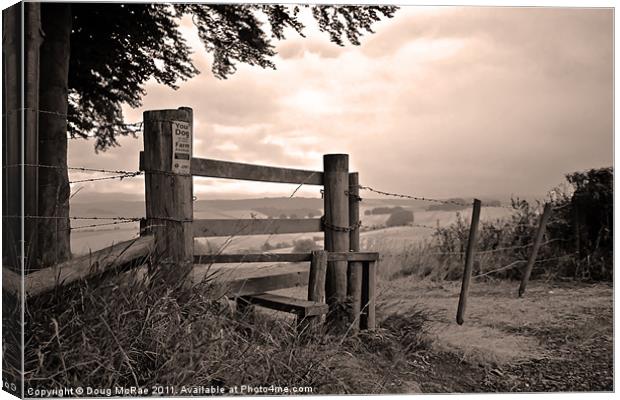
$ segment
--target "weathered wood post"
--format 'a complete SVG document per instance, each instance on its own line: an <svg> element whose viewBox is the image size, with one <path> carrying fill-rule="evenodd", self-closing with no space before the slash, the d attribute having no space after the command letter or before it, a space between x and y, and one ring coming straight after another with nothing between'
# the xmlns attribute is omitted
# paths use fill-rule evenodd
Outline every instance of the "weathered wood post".
<svg viewBox="0 0 620 400"><path fill-rule="evenodd" d="M527 265L526 265L520 285L518 293L519 297L522 297L525 292L535 261L543 239L547 223L551 214L551 203L546 203L544 207L543 212L541 216L535 239L535 241L528 259Z"/></svg>
<svg viewBox="0 0 620 400"><path fill-rule="evenodd" d="M327 252L322 250L312 251L312 255L308 284L308 300L320 303L325 303L325 291L327 263ZM314 331L320 327L321 316L313 316L311 317L306 317L298 321L298 331L301 333L309 333Z"/></svg>
<svg viewBox="0 0 620 400"><path fill-rule="evenodd" d="M348 164L349 158L347 154L328 154L323 157L324 171L324 212L325 250L329 252L349 252L349 202L347 194L349 183ZM328 262L326 277L326 300L329 306L329 311L327 321L328 325L336 330L345 330L347 317L344 313L344 305L347 293L347 261Z"/></svg>
<svg viewBox="0 0 620 400"><path fill-rule="evenodd" d="M360 317L360 328L364 330L373 330L376 326L375 310L376 304L376 269L377 261L366 261L361 264L363 265L361 299L361 305L362 309Z"/></svg>
<svg viewBox="0 0 620 400"><path fill-rule="evenodd" d="M354 332L359 330L360 322L362 279L362 262L350 262L348 266L347 275L347 295L350 305L350 318L351 330ZM352 227L349 233L349 250L353 252L360 252L360 228L358 224L360 217L359 177L359 173L355 172L349 174L349 187L348 191L349 199L349 221Z"/></svg>
<svg viewBox="0 0 620 400"><path fill-rule="evenodd" d="M457 314L457 324L462 325L464 321L464 316L467 303L468 291L471 278L475 253L475 245L476 245L481 205L481 201L477 199L474 199L471 223L466 252L465 268L464 268L462 284L459 300Z"/></svg>
<svg viewBox="0 0 620 400"><path fill-rule="evenodd" d="M157 266L155 275L164 279L169 283L181 283L191 270L193 262L193 234L192 229L193 207L193 185L190 167L192 155L193 125L193 113L191 108L183 107L176 110L165 110L147 111L143 113L144 129L144 151L141 168L145 170L145 186L147 229L155 235L156 262Z"/></svg>

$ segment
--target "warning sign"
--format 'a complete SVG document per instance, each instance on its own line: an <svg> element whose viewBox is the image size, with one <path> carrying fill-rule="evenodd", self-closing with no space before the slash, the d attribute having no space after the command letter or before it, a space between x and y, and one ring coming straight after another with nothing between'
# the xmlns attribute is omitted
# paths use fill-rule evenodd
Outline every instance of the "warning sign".
<svg viewBox="0 0 620 400"><path fill-rule="evenodd" d="M190 122L172 121L172 173L190 175L190 167L192 151L192 135Z"/></svg>

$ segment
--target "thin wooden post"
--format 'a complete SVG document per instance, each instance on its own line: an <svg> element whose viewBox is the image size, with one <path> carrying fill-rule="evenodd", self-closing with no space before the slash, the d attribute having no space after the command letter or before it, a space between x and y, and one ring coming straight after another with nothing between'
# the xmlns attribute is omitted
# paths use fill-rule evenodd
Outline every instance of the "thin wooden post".
<svg viewBox="0 0 620 400"><path fill-rule="evenodd" d="M192 155L193 123L193 109L184 107L176 110L166 110L146 111L143 116L144 126L144 153L142 157L145 174L145 187L147 227L155 235L157 262L160 266L156 272L170 283L174 283L187 277L193 264L193 233L192 228L193 206L193 187L190 166ZM162 266L167 264L169 266L162 270Z"/></svg>
<svg viewBox="0 0 620 400"><path fill-rule="evenodd" d="M471 223L466 254L465 266L463 274L462 285L460 294L456 319L458 324L462 325L464 321L464 316L466 308L469 287L475 254L475 247L477 239L477 235L481 206L481 201L477 199L474 199Z"/></svg>
<svg viewBox="0 0 620 400"><path fill-rule="evenodd" d="M535 261L543 239L547 223L551 214L551 204L546 203L543 210L540 220L534 243L526 266L523 275L520 285L518 293L519 297L522 297L525 292Z"/></svg>
<svg viewBox="0 0 620 400"><path fill-rule="evenodd" d="M360 317L360 329L371 330L375 329L376 325L375 315L376 299L376 269L377 261L366 261L362 263L363 268L362 277L361 303L362 309Z"/></svg>
<svg viewBox="0 0 620 400"><path fill-rule="evenodd" d="M316 302L325 303L325 288L327 264L327 252L322 250L312 251L312 258L310 266L310 271L308 279L308 300Z"/></svg>
<svg viewBox="0 0 620 400"><path fill-rule="evenodd" d="M324 156L323 162L324 166L324 210L325 250L331 252L349 252L349 205L347 193L349 184L348 165L348 154L329 154ZM347 261L342 261L328 262L326 278L326 299L329 306L328 324L337 330L346 329L346 317L343 313L347 292Z"/></svg>
<svg viewBox="0 0 620 400"><path fill-rule="evenodd" d="M362 279L363 272L361 262L349 262L347 273L347 295L350 305L350 314L349 318L352 332L359 330L360 322ZM356 224L360 219L360 206L359 204L361 200L359 196L359 174L356 172L349 174L349 187L348 191L349 197L349 218L350 224L355 227L349 233L349 247L350 251L356 252L360 251L360 228Z"/></svg>
<svg viewBox="0 0 620 400"><path fill-rule="evenodd" d="M325 303L325 288L327 264L327 252L320 250L312 252L312 259L310 265L310 270L308 280L308 300L321 303ZM311 332L318 328L320 325L321 316L302 317L301 316L298 321L298 330L300 333Z"/></svg>

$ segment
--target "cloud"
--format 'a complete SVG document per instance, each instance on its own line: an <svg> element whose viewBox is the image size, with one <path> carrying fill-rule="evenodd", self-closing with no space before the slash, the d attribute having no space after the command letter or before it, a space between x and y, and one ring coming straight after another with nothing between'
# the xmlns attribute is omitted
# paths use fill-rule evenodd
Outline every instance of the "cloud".
<svg viewBox="0 0 620 400"><path fill-rule="evenodd" d="M302 39L285 40L277 45L276 50L279 56L284 60L291 59L297 59L302 58L307 54L314 54L321 58L327 58L325 59L336 58L347 50L346 49L328 41L308 38L300 38Z"/></svg>
<svg viewBox="0 0 620 400"><path fill-rule="evenodd" d="M225 81L215 79L209 71L211 57L196 49L196 62L203 73L174 91L150 81L142 109L126 111L128 121L140 120L142 110L190 106L195 110L195 156L310 169L322 169L322 154L344 152L350 154L351 168L359 171L364 184L392 191L435 196L522 194L541 194L562 181L566 172L612 164L613 112L613 11L606 9L455 7L403 7L392 20L381 22L374 35L365 37L361 46L337 47L325 35L309 29L307 39L293 37L278 44L277 71L240 64L238 72ZM141 140L125 139L122 146L95 157L87 145L71 143L70 162L135 168ZM289 190L283 186L218 180L216 184L196 183L199 193L223 196L228 193L283 194ZM144 190L136 183L133 190Z"/></svg>

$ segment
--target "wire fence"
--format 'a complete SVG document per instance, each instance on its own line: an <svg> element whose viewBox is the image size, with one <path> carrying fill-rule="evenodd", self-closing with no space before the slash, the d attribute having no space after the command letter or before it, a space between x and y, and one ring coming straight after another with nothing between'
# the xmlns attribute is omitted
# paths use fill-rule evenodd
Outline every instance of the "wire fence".
<svg viewBox="0 0 620 400"><path fill-rule="evenodd" d="M60 112L24 107L26 108L17 108L2 114L3 117L7 117L12 114L15 114L27 111L56 117L61 119L68 120L70 116L69 114ZM118 123L98 125L93 128L93 130L99 130L117 127L125 128L127 133L137 133L143 130L143 121L137 121L139 122L127 123ZM97 137L97 133L79 133L74 136L67 137L70 139L92 138Z"/></svg>
<svg viewBox="0 0 620 400"><path fill-rule="evenodd" d="M114 179L122 180L126 178L131 178L141 176L145 172L141 171L113 170L94 168L66 166L60 166L36 164L10 164L2 167L6 169L23 167L34 168L52 169L56 170L77 171L91 173L99 173L116 174L112 176L99 176L91 178L72 180L68 182L69 184L100 181L105 180L116 180Z"/></svg>
<svg viewBox="0 0 620 400"><path fill-rule="evenodd" d="M376 193L382 195L392 197L408 199L422 201L435 203L447 205L455 205L466 208L471 206L473 204L461 202L454 200L447 199L447 200L405 194L390 192L385 191L373 188L369 186L358 185L357 187L361 190L364 190ZM514 207L511 207L499 204L483 204L484 207L495 207L502 208L514 211Z"/></svg>
<svg viewBox="0 0 620 400"><path fill-rule="evenodd" d="M137 171L86 167L46 165L40 164L14 164L3 166L4 169L25 167L30 168L40 168L89 173L110 174L112 175L96 176L89 178L70 180L69 184L96 182L107 180L123 180L129 178L133 178L144 175L144 171ZM79 226L71 226L66 230L78 230L118 225L139 222L143 217L111 216L23 216L27 219L52 220L56 219L81 220L99 220L107 222L96 223ZM390 197L408 199L438 204L457 206L465 208L473 206L471 204L451 199L441 199L384 191L369 186L357 185L358 189ZM323 229L327 229L342 232L350 232L354 230L363 228L372 230L377 228L373 226L363 225L361 220L346 227L334 226L326 222L323 217L322 222ZM532 247L533 243L477 251L476 255L481 255L521 250ZM484 276L509 269L524 262L524 260L517 260L508 265L476 276ZM433 226L411 222L408 227L435 231L442 227L438 224ZM442 256L455 255L462 256L466 252L460 251L456 252L436 252L428 254L435 256ZM484 207L495 207L515 211L514 207L498 204L483 204ZM292 199L306 182L301 182L292 192L288 198ZM137 122L129 125L142 129L143 122ZM67 115L57 113L40 111L49 114L67 117ZM562 239L555 239L542 243L543 246ZM363 200L359 195L355 195L358 202ZM18 216L4 216L8 218L21 218ZM268 242L273 235L269 235ZM347 196L353 195L347 192ZM323 198L323 189L321 193ZM142 229L148 229L152 226Z"/></svg>

